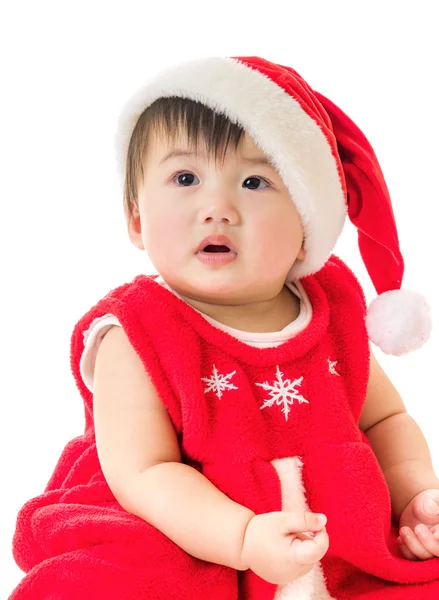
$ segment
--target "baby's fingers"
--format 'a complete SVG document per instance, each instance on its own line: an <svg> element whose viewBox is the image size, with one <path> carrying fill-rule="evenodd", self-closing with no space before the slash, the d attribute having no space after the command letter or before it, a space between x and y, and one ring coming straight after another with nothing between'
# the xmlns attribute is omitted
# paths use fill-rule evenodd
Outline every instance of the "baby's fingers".
<svg viewBox="0 0 439 600"><path fill-rule="evenodd" d="M304 565L311 564L320 560L327 552L329 545L329 539L325 528L314 534L314 539L304 540L296 539L292 542L291 547L298 563Z"/></svg>
<svg viewBox="0 0 439 600"><path fill-rule="evenodd" d="M425 549L432 555L427 558L438 557L439 555L439 541L437 538L437 533L433 534L432 530L424 524L418 524L415 528L415 532Z"/></svg>
<svg viewBox="0 0 439 600"><path fill-rule="evenodd" d="M417 559L424 560L430 559L435 556L429 549L435 549L437 553L436 556L439 556L439 543L433 536L426 526L422 525L417 525L414 531L408 527L402 527L400 533L402 540L407 548ZM409 554L403 551L403 547L401 550L406 558L411 558Z"/></svg>
<svg viewBox="0 0 439 600"><path fill-rule="evenodd" d="M401 536L397 539L400 545L400 550L403 557L409 560L414 560L414 561L418 560L418 559L408 548L403 541L402 537Z"/></svg>

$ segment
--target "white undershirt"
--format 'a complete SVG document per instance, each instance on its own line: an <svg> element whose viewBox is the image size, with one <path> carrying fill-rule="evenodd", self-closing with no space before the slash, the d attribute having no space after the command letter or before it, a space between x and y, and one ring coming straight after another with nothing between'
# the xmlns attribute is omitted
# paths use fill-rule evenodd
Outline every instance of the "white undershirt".
<svg viewBox="0 0 439 600"><path fill-rule="evenodd" d="M275 347L295 336L306 328L312 318L312 307L308 297L300 281L291 282L287 281L286 285L300 300L300 311L298 317L281 330L273 332L248 332L233 328L217 321L194 308L200 314L215 327L222 330L246 344L260 348ZM108 313L93 320L87 330L83 332L84 340L84 349L80 362L80 373L87 388L93 393L93 381L95 361L99 345L107 331L113 326L122 326L115 315ZM160 275L155 280L177 296L181 298L179 294L169 287Z"/></svg>

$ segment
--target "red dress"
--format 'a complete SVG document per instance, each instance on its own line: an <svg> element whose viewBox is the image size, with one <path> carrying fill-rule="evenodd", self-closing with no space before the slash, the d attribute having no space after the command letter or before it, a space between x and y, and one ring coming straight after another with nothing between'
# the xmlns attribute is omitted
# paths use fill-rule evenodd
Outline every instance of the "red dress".
<svg viewBox="0 0 439 600"><path fill-rule="evenodd" d="M245 344L207 322L201 314L145 274L111 291L78 321L71 339L71 366L85 405L86 433L68 444L43 495L29 501L19 512L13 553L20 568L29 572L12 595L10 600L100 600L151 599L274 600L422 599L439 598L439 559L414 563L400 557L396 541L397 527L392 523L389 491L374 453L358 425L366 391L369 369L369 345L364 319L366 310L364 295L353 273L337 257L332 257L321 271L301 280L311 302L314 314L307 328L280 346L260 349ZM326 556L306 576L282 588L265 582L251 571L241 572L192 558L152 526L121 508L105 482L96 453L92 409L92 394L82 381L79 365L84 345L84 333L95 319L109 313L116 315L153 381L178 433L184 461L196 468L232 499L259 513L307 508L327 515L330 546Z"/></svg>

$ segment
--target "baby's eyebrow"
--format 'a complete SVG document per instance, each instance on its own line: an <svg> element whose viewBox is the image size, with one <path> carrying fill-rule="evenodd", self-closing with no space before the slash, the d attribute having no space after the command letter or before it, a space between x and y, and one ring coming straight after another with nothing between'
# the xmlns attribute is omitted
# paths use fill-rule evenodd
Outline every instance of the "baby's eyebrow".
<svg viewBox="0 0 439 600"><path fill-rule="evenodd" d="M161 159L159 164L162 164L167 161L173 158L185 156L188 157L200 157L204 159L207 159L206 155L201 153L197 153L190 151L177 149L172 151L165 156ZM244 162L256 165L260 164L267 165L273 167L272 163L267 157L261 156L263 157L241 157L241 161Z"/></svg>

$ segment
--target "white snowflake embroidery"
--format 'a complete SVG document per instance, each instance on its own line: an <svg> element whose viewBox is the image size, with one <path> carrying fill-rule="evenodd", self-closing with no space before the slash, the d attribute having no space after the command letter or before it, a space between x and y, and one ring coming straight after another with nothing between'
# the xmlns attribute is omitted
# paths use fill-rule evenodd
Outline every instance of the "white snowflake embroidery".
<svg viewBox="0 0 439 600"><path fill-rule="evenodd" d="M238 389L236 386L228 382L231 377L236 374L236 370L226 375L219 375L217 368L213 364L213 373L210 378L202 377L202 381L204 381L209 384L204 391L205 394L210 391L214 391L219 399L220 399L224 390L231 389Z"/></svg>
<svg viewBox="0 0 439 600"><path fill-rule="evenodd" d="M335 365L337 365L338 361L331 361L328 357L327 361L328 359L329 372L334 375L339 376L340 376L338 372L335 369Z"/></svg>
<svg viewBox="0 0 439 600"><path fill-rule="evenodd" d="M277 380L275 380L273 385L268 384L268 382L260 383L256 383L256 385L261 387L265 390L270 391L270 399L265 399L264 403L260 408L272 407L275 402L278 406L283 405L282 411L284 414L287 422L290 410L289 405L292 405L296 399L299 403L310 403L303 396L298 393L296 387L300 386L304 378L303 376L291 382L290 378L283 380L283 374L280 370L279 366L276 367L277 376Z"/></svg>

